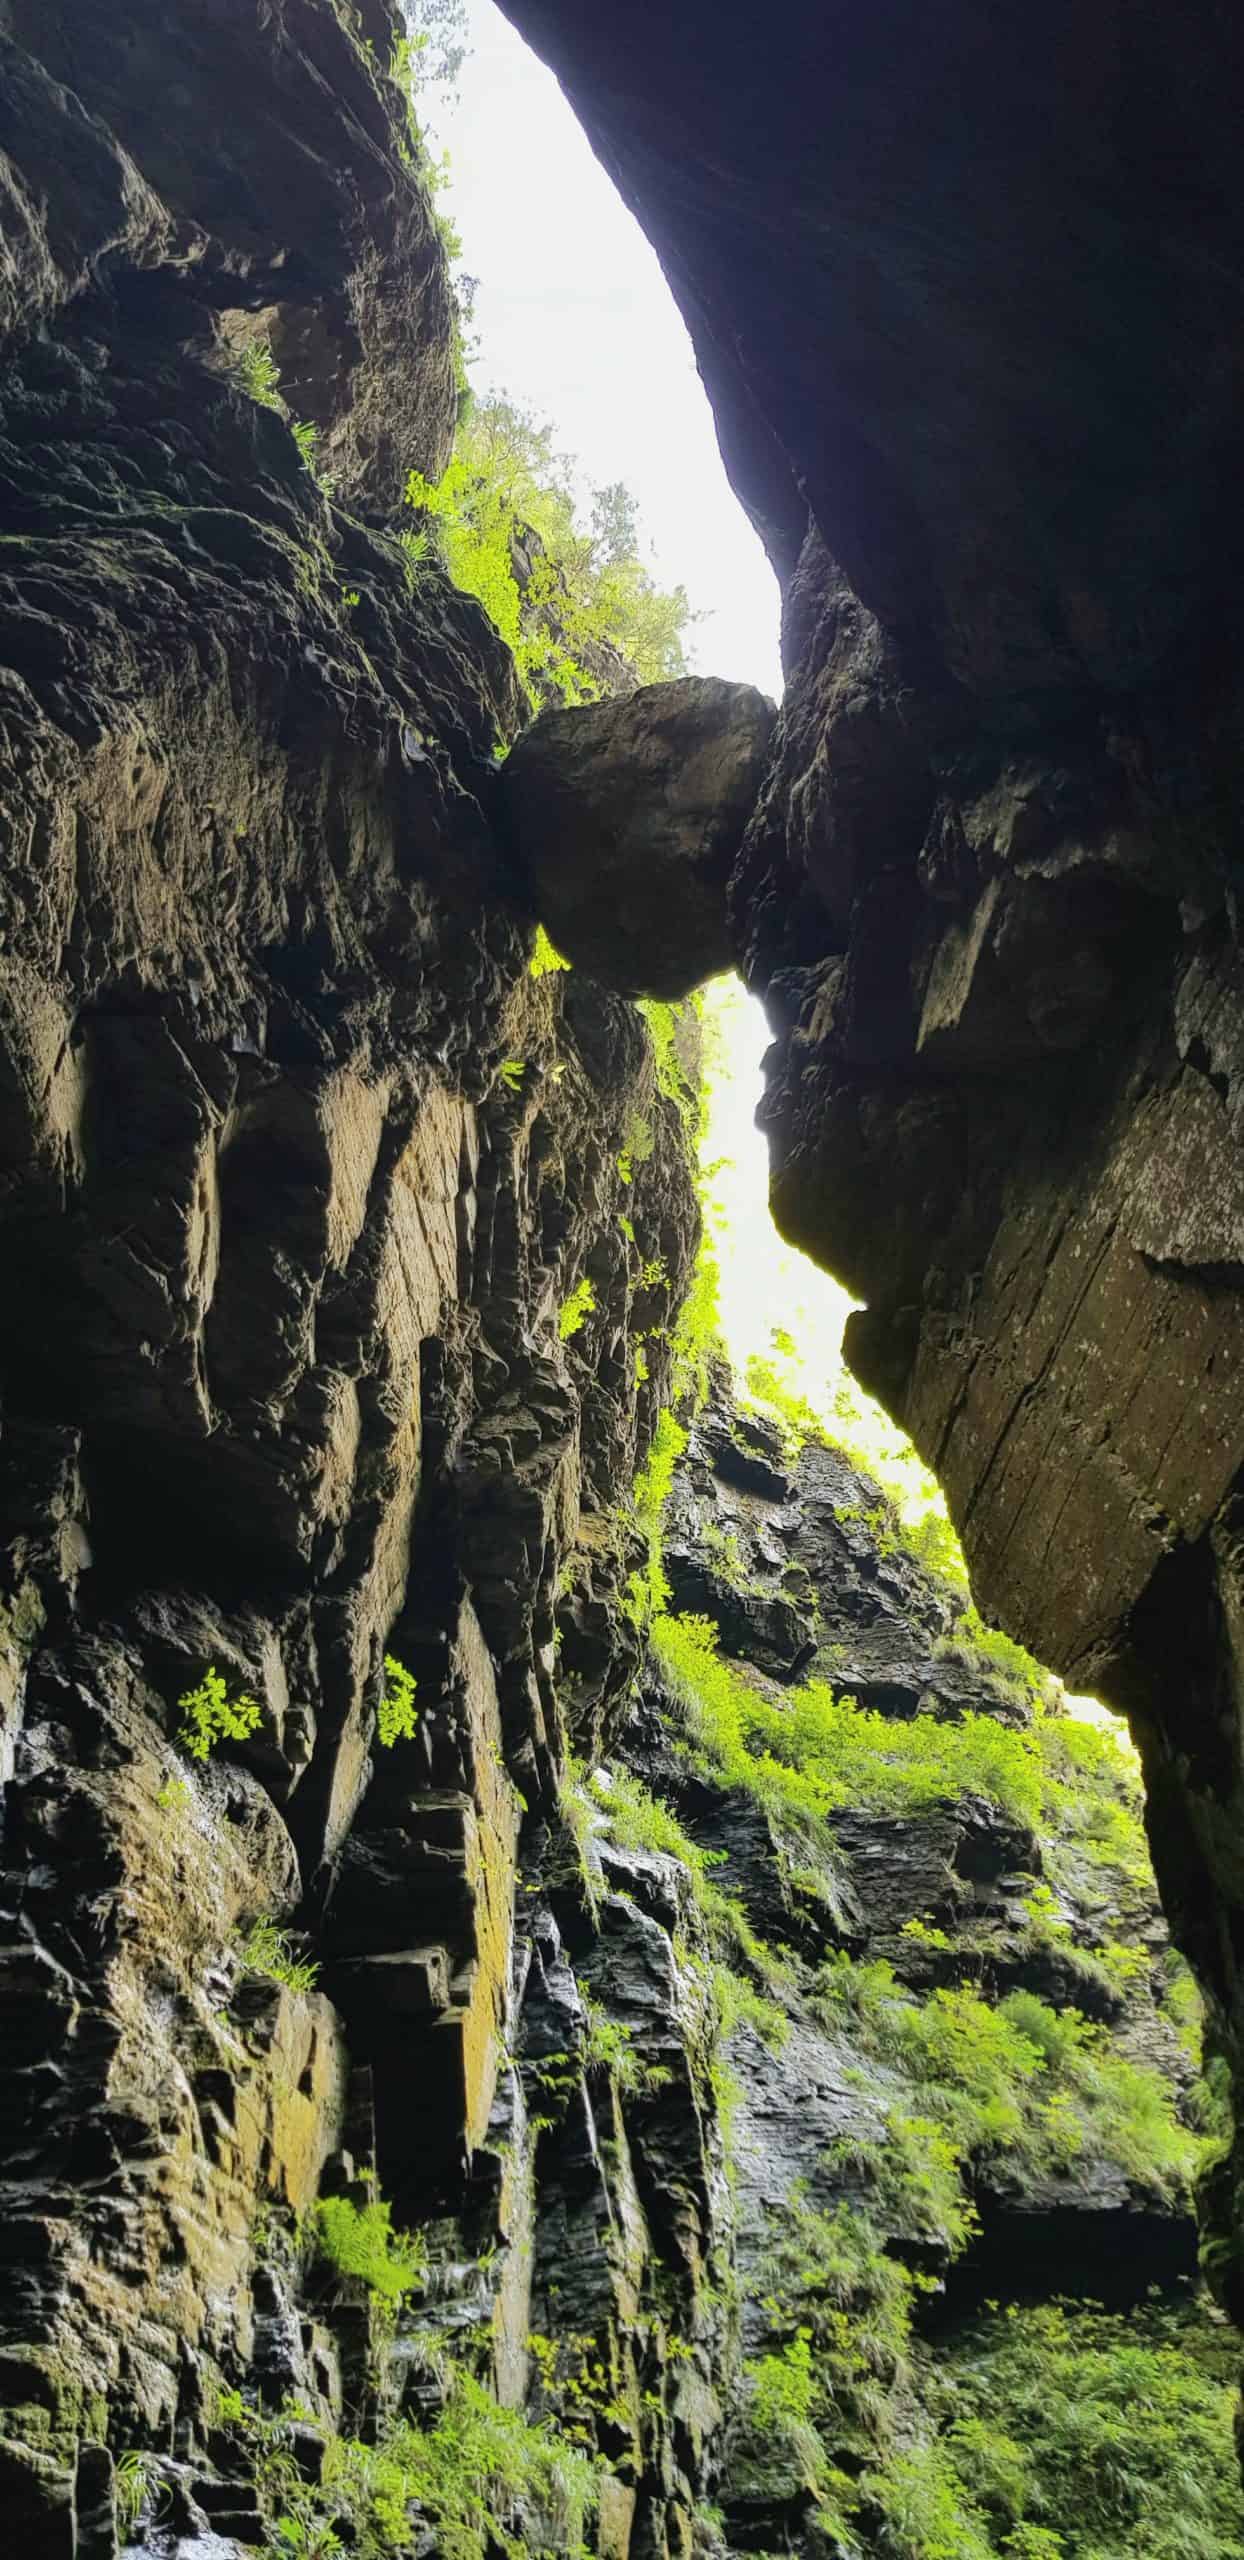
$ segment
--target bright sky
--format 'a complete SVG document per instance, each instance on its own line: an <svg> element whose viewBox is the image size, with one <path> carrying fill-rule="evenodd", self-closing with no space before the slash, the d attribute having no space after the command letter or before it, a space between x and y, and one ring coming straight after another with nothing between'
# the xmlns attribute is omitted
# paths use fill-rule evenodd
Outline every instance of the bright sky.
<svg viewBox="0 0 1244 2560"><path fill-rule="evenodd" d="M708 990L709 1056L709 1125L702 1160L713 1169L708 1186L719 1238L719 1296L721 1331L740 1374L754 1355L774 1362L784 1389L809 1403L887 1487L908 1519L943 1507L938 1487L905 1438L857 1385L841 1358L842 1329L854 1302L842 1287L801 1253L784 1243L762 1206L768 1199L767 1147L753 1120L761 1085L761 1060L770 1037L760 1003L747 996L738 978L722 978ZM773 1327L790 1337L790 1347L775 1354Z"/></svg>
<svg viewBox="0 0 1244 2560"><path fill-rule="evenodd" d="M558 447L578 457L590 485L624 480L635 495L661 583L682 583L704 620L690 638L689 656L699 671L753 682L772 695L780 693L777 586L761 545L728 485L686 330L650 245L597 162L555 79L522 42L490 0L469 0L470 48L452 108L427 95L420 102L435 145L451 154L448 208L463 240L465 271L480 278L475 321L482 352L473 377L479 388L500 390L554 423Z"/></svg>

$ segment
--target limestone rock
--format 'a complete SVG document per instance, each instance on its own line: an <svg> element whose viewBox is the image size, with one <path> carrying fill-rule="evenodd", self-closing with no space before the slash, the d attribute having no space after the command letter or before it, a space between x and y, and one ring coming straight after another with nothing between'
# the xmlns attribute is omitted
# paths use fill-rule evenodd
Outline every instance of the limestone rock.
<svg viewBox="0 0 1244 2560"><path fill-rule="evenodd" d="M725 911L725 887L760 785L774 716L772 705L752 687L696 677L644 687L626 699L543 714L513 748L502 777L502 813L534 910L565 957L623 995L676 999L733 962Z"/></svg>

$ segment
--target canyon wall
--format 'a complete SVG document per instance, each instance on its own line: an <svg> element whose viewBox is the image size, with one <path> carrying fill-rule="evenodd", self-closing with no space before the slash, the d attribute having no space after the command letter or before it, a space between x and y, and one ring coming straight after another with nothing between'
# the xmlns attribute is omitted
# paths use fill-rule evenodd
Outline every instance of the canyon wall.
<svg viewBox="0 0 1244 2560"><path fill-rule="evenodd" d="M894 2499L924 2482L990 2551L1043 2491L1040 2445L1004 2497L946 2469L944 2409L972 2426L1024 2399L989 2302L1137 2326L1137 2297L1155 2286L1206 2530L1230 2548L1237 2504L1220 2337L1194 2297L1190 2176L1220 2094L1200 2081L1195 2004L1140 1853L1126 1767L1109 1753L1072 1768L1061 1722L904 1547L884 1499L839 1453L739 1409L718 1380L687 1445L706 1346L690 1294L698 1234L696 1018L547 964L500 774L530 714L486 615L402 539L411 469L435 476L449 452L456 398L454 312L386 0L126 0L94 15L7 0L0 14L0 2514L29 2560L215 2560L247 2550L683 2560L778 2542L826 2560L896 2533ZM940 676L918 615L895 619L907 539L888 495L895 587L864 546L864 426L835 411L840 451L798 489L785 458L790 419L726 303L696 319L732 462L788 571L792 693L734 879L710 825L713 956L744 948L785 1029L772 1070L779 1209L821 1251L861 1268L860 1365L914 1413L927 1446L945 1292L964 1309L964 1379L991 1374L995 1285L963 1303L946 1186L986 1241L1036 1199L1054 1214L1080 1175L1061 1095L1132 1151L1154 1139L1143 1287L1235 1304L1213 1253L1152 1242L1187 1206L1191 1143L1165 1105L1172 907L1146 854L969 872L948 816L945 867L908 851L965 667ZM1145 1735L1172 1916L1216 1997L1222 2032L1231 1737L1216 1722L1230 1542L1222 1523L1177 1545L1156 1493L1138 1528L1160 1552L1139 1656L1120 1601L1079 1651L1052 1624L1059 1585L1043 1565L1038 1634L1128 1691ZM763 193L742 185L784 145L766 56L757 142L736 137L739 221L719 225L696 119L744 69L738 30L703 44L690 11L624 82L617 132L642 133L644 83L664 82L663 122L639 149L704 204L716 291L765 278ZM787 160L784 299L767 310L778 354L808 388L828 366L819 323L802 352L824 230L805 156ZM938 963L945 1061L909 1093L900 1057L840 1053L840 1019L897 1041L930 906L963 963ZM1208 839L1186 1071L1229 1113L1229 1004ZM966 846L1015 738L951 720ZM830 922L804 849L858 823L846 924ZM862 545L847 588L827 557L831 494L856 454ZM1115 947L1116 870L1137 960L1100 999L1119 1037L1075 1048ZM806 1759L849 1685L864 1715L848 1774ZM888 167L929 92L917 48L896 91ZM1190 453L1220 456L1225 377L1213 375ZM1032 1016L1022 1068L953 1040L999 1038ZM1171 1412L1185 1336L1142 1369ZM865 1146L856 1202L834 1166L835 1128ZM1057 1447L1066 1556L1086 1548ZM1025 1616L983 1553L983 1591L1020 1625ZM1156 2431L1146 2506L1177 2476ZM906 925L871 936L869 880ZM1048 970L1032 1008L1002 966ZM1208 297L1173 292L1191 345ZM1169 1678L1177 1624L1199 1685ZM1041 777L1055 772L1043 730L1027 733Z"/></svg>
<svg viewBox="0 0 1244 2560"><path fill-rule="evenodd" d="M590 17L564 0L506 0L509 15L557 70L600 155L653 238L690 329L729 470L784 580L787 691L774 761L730 892L737 956L774 1026L763 1110L777 1223L862 1300L847 1343L857 1373L903 1423L943 1483L982 1605L1070 1679L1127 1710L1146 1760L1154 1851L1168 1909L1211 1997L1215 2032L1244 2087L1238 1490L1244 1447L1238 1102L1244 1019L1238 936L1241 212L1236 135L1244 88L1244 31L1217 6L877 7L792 5L770 29L740 9L638 7ZM1240 2158L1215 2201L1244 2311Z"/></svg>

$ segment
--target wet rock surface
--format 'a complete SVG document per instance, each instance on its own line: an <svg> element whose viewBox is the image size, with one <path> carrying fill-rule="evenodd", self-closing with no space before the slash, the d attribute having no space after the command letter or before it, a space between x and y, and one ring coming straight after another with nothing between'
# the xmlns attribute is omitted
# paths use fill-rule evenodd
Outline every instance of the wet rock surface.
<svg viewBox="0 0 1244 2560"><path fill-rule="evenodd" d="M276 2524L219 2412L221 2390L352 2429L434 2386L394 2349L365 2287L327 2272L311 2245L318 2199L364 2197L376 2172L401 2221L509 2216L532 2250L526 2153L498 2151L492 2129L513 2099L522 1843L555 1815L568 1738L553 1679L557 1607L584 1748L615 1720L640 1641L622 1604L635 1542L616 1512L670 1391L669 1318L687 1282L698 1224L684 1129L635 1012L584 980L537 980L491 809L494 757L523 718L513 665L478 607L405 556L383 527L409 467L440 468L453 410L445 264L387 63L398 23L374 5L361 32L323 0L278 14L131 9L76 33L10 12L5 55L9 358L0 428L5 856L0 895L0 1211L4 1222L0 1458L4 2300L0 2318L0 2509L29 2560L114 2560L123 2456L158 2465L134 2546L197 2559L258 2544ZM316 476L279 411L248 396L244 354L261 329L294 416L319 427ZM198 1760L178 1737L209 1669L247 1712ZM438 2277L450 2332L492 2316L458 2233ZM415 1677L415 1721L382 1746L387 1654ZM511 2401L525 2389L527 2327L516 2301L495 2353ZM252 1961L257 1929L286 1934L275 1980ZM649 1142L625 1185L617 1162L638 1119ZM558 1317L586 1281L589 1312L571 1341Z"/></svg>

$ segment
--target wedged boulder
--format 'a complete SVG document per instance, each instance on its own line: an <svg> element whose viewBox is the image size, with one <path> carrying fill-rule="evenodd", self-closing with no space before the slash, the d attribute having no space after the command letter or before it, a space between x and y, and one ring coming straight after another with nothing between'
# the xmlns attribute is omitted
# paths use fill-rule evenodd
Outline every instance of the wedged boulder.
<svg viewBox="0 0 1244 2560"><path fill-rule="evenodd" d="M760 787L775 719L774 706L754 687L694 676L645 687L628 698L543 714L519 740L503 770L501 792L504 821L534 909L565 957L620 994L674 1000L734 962L726 914L726 884Z"/></svg>

